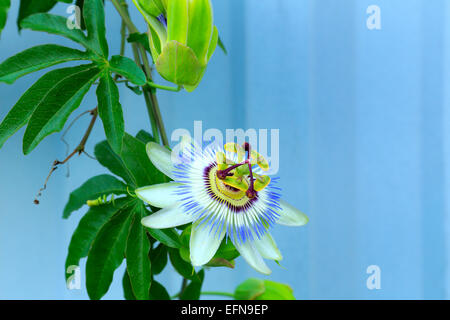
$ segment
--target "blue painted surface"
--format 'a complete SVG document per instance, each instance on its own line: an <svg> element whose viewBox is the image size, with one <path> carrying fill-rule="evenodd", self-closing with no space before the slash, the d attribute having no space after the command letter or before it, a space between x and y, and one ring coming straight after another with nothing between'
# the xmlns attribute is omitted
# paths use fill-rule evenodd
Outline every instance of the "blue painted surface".
<svg viewBox="0 0 450 320"><path fill-rule="evenodd" d="M351 299L450 298L449 248L450 114L450 49L450 6L446 0L379 0L375 1L357 0L340 1L324 0L240 0L221 1L215 0L216 22L229 52L228 57L217 51L199 88L192 94L159 93L160 102L169 133L178 127L193 130L193 120L202 120L204 130L209 128L280 129L280 174L285 199L309 214L311 223L306 227L296 229L277 227L273 233L284 255L283 268L270 264L274 271L270 279L290 283L299 299ZM65 177L66 169L59 170L52 178L39 207L31 202L45 178L52 160L64 157L66 150L58 133L45 140L29 157L21 154L22 129L0 151L0 298L54 298L83 299L87 297L85 290L66 291L64 280L64 261L70 236L83 212L77 212L69 221L60 218L68 193L91 176L105 171L93 161L82 156L70 164L70 178ZM69 41L53 36L26 31L18 38L14 19L18 9L17 0L0 42L0 61L33 45L49 42L72 45ZM259 275L239 259L236 270L215 269L208 272L205 290L232 291L241 280ZM121 86L121 100L125 110L126 128L131 134L148 127L143 99ZM4 117L7 111L42 72L19 80L12 86L0 84L0 117ZM108 2L107 15L111 52L118 52L119 18ZM373 3L381 7L382 29L371 31L366 28L366 8ZM381 290L368 290L366 269L370 264L381 267ZM158 278L174 293L181 282L171 269ZM68 138L74 146L90 120L86 117L70 131ZM121 298L122 265L106 298ZM95 95L92 91L72 118L95 105ZM90 140L89 151L104 135L99 124ZM65 15L65 8L62 3L54 12ZM142 19L132 10L134 18L142 29Z"/></svg>

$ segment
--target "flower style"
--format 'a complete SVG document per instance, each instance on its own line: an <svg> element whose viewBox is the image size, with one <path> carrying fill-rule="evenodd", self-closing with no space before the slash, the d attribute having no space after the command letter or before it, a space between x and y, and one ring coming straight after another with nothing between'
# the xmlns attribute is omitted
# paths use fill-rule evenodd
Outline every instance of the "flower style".
<svg viewBox="0 0 450 320"><path fill-rule="evenodd" d="M225 152L218 148L208 148L202 151L192 140L181 149L182 155L172 156L170 151L155 143L148 143L147 152L153 164L162 172L175 181L162 184L145 187L136 190L136 195L148 204L163 209L142 219L142 224L150 228L158 229L171 228L193 222L190 243L190 259L193 266L202 266L211 260L225 237L231 240L241 255L251 267L264 274L272 273L262 258L278 261L282 260L282 256L269 232L270 228L276 223L289 226L302 226L308 222L308 217L297 209L280 199L280 189L277 185L277 178L271 179L261 173L269 169L268 162L247 143L242 146L232 143L225 145Z"/></svg>

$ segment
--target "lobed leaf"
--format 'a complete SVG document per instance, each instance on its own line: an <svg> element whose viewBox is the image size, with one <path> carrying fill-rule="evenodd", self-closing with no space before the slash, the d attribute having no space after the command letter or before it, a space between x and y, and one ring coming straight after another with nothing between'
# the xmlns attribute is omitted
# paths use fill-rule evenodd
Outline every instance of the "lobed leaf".
<svg viewBox="0 0 450 320"><path fill-rule="evenodd" d="M98 77L101 71L97 66L92 64L69 68L70 72L66 77L61 79L46 93L43 99L36 99L37 104L31 117L24 135L23 144L23 150L24 154L28 154L47 136L55 132L59 132L63 127L71 113L80 105L83 98L91 86Z"/></svg>
<svg viewBox="0 0 450 320"><path fill-rule="evenodd" d="M4 82L12 84L19 78L30 73L65 62L79 60L89 60L90 56L85 52L62 46L49 44L50 45L42 45L30 48L9 58L0 64L0 82Z"/></svg>
<svg viewBox="0 0 450 320"><path fill-rule="evenodd" d="M106 223L102 226L93 242L89 252L86 267L86 285L89 297L94 300L100 299L105 295L109 288L113 278L114 271L119 267L123 260L126 247L127 238L131 222L136 205L123 208L118 212Z"/></svg>
<svg viewBox="0 0 450 320"><path fill-rule="evenodd" d="M81 186L70 194L69 199L64 209L63 218L66 219L70 216L71 213L79 209L86 204L87 200L94 200L105 195L108 196L113 194L118 195L127 194L127 188L125 184L116 178L110 175L103 174L98 176L92 177Z"/></svg>
<svg viewBox="0 0 450 320"><path fill-rule="evenodd" d="M42 77L29 89L25 92L19 100L9 112L0 125L0 147L4 144L6 140L16 132L29 121L33 113L37 108L39 106L49 99L51 99L51 94L55 92L56 89L61 87L74 72L74 68L65 68L51 71Z"/></svg>
<svg viewBox="0 0 450 320"><path fill-rule="evenodd" d="M124 136L124 123L122 107L119 101L119 91L117 86L110 74L106 72L100 79L100 83L97 89L98 107L99 116L102 120L107 140L114 151L118 154L121 154Z"/></svg>

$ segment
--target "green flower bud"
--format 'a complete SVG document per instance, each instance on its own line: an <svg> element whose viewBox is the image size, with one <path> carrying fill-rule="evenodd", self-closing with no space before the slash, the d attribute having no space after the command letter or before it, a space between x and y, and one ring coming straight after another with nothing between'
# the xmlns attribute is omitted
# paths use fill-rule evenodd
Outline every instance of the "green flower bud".
<svg viewBox="0 0 450 320"><path fill-rule="evenodd" d="M161 15L166 15L167 1L168 0L138 0L138 2L141 8L148 14L157 18Z"/></svg>
<svg viewBox="0 0 450 320"><path fill-rule="evenodd" d="M193 91L199 84L206 70L207 65L218 44L218 31L213 22L213 12L210 0L133 0L135 4L143 15L149 26L149 37L152 56L159 74L165 79L185 88L189 92Z"/></svg>
<svg viewBox="0 0 450 320"><path fill-rule="evenodd" d="M245 281L237 287L235 291L234 296L236 300L295 300L292 288L288 285L266 280L252 278Z"/></svg>

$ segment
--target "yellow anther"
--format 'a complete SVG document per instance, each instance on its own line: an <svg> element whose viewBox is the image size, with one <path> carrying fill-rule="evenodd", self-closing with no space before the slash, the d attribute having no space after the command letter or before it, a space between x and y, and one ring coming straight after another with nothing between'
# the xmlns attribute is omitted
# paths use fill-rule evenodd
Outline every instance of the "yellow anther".
<svg viewBox="0 0 450 320"><path fill-rule="evenodd" d="M224 145L224 149L229 152L234 153L236 153L238 156L238 162L242 162L244 159L245 155L245 151L243 147L236 143L228 143Z"/></svg>
<svg viewBox="0 0 450 320"><path fill-rule="evenodd" d="M262 190L269 185L269 184L271 180L269 176L254 174L255 179L254 183L254 187L255 191L259 191L258 192Z"/></svg>
<svg viewBox="0 0 450 320"><path fill-rule="evenodd" d="M268 162L265 158L264 156L253 150L251 152L251 157L252 165L257 164L263 171L267 171L269 170L269 166Z"/></svg>

